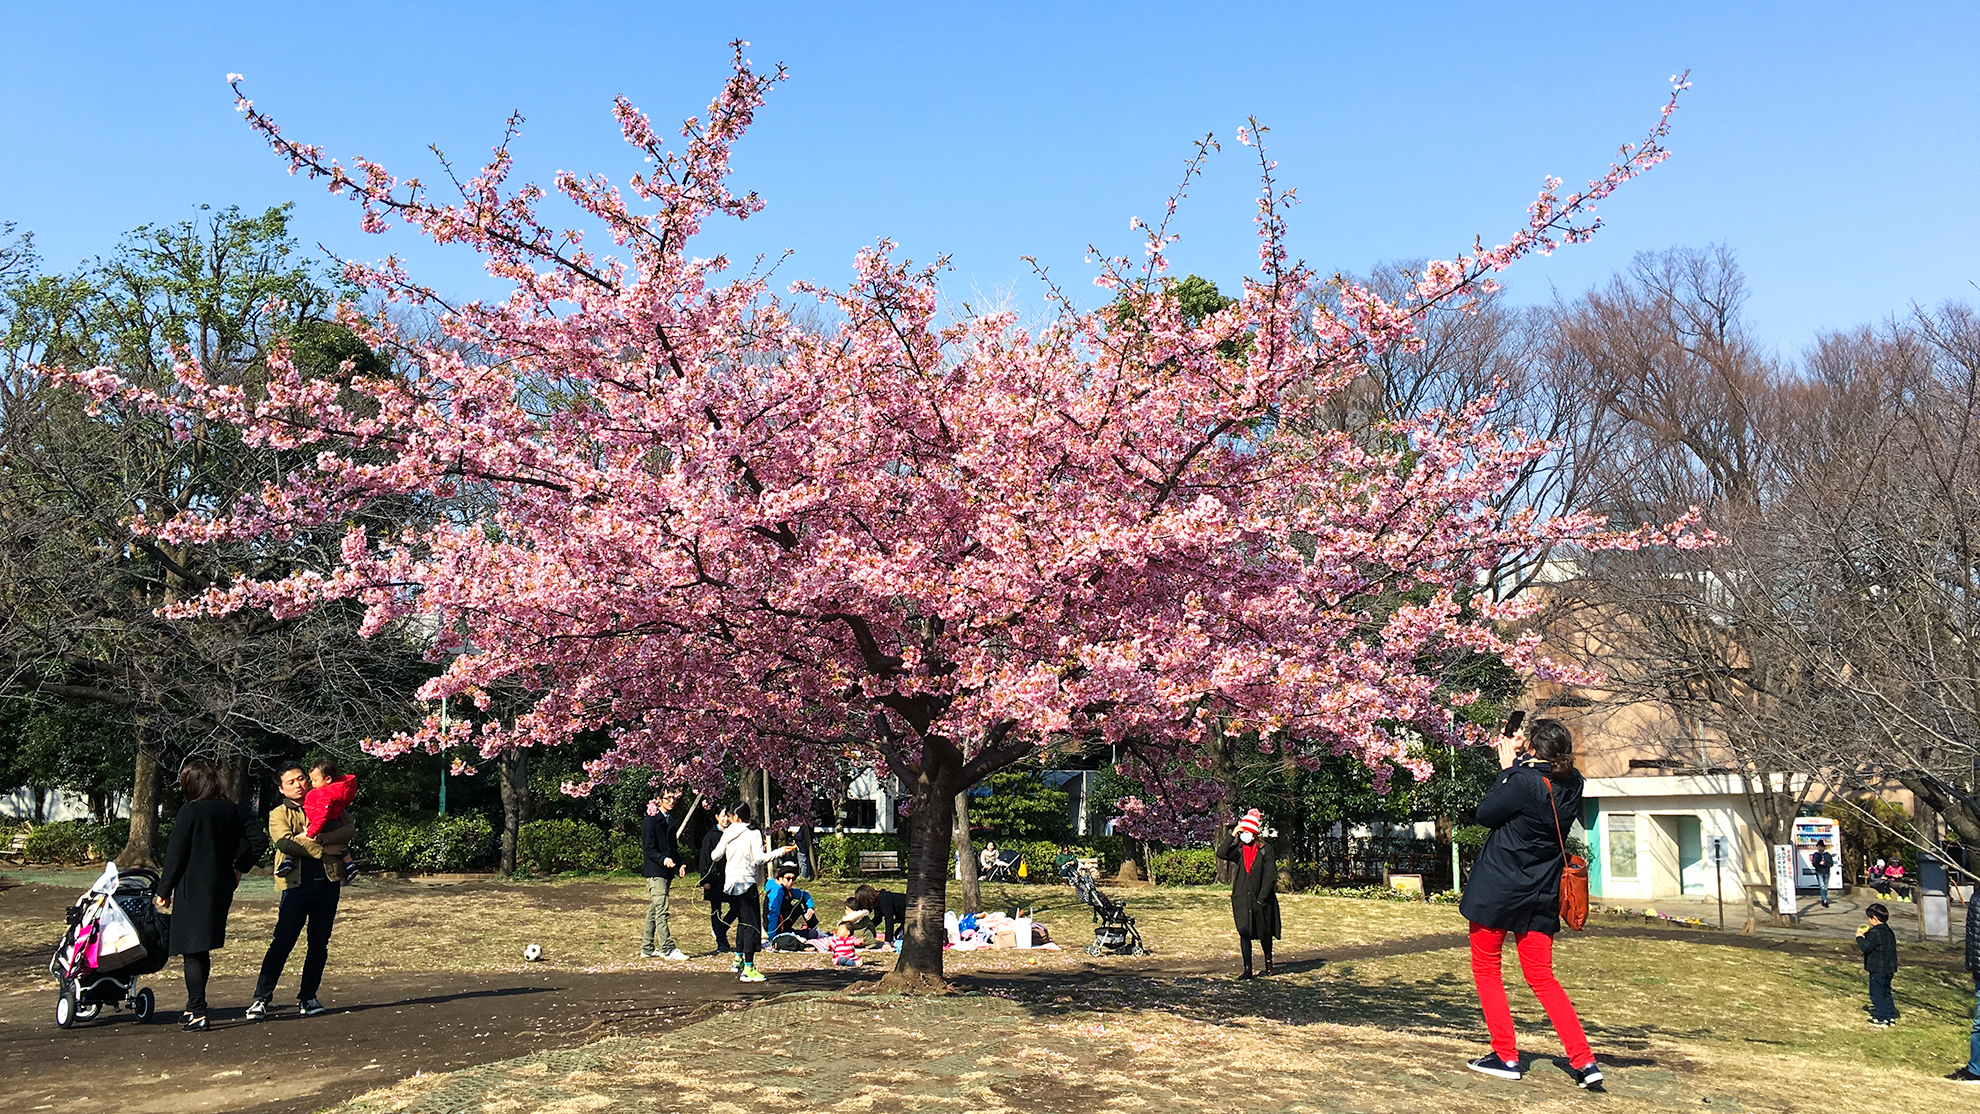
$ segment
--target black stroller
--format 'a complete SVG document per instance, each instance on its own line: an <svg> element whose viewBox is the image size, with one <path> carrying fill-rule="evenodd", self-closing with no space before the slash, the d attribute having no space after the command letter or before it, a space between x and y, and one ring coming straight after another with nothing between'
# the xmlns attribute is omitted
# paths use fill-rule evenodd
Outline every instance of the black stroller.
<svg viewBox="0 0 1980 1114"><path fill-rule="evenodd" d="M1135 920L1127 911L1125 904L1110 898L1098 889L1096 880L1090 871L1079 867L1076 862L1068 862L1060 870L1061 875L1091 910L1095 926L1095 939L1085 950L1087 954L1095 957L1107 954L1142 955L1147 953L1143 940L1135 926Z"/></svg>
<svg viewBox="0 0 1980 1114"><path fill-rule="evenodd" d="M160 876L142 867L121 872L110 863L98 880L67 913L67 927L48 968L61 984L54 1018L61 1029L96 1019L106 1003L119 1010L129 1008L140 1023L148 1018L156 1005L152 989L136 987L139 978L158 972L166 965L169 921L154 906L154 889ZM121 951L105 951L122 943Z"/></svg>
<svg viewBox="0 0 1980 1114"><path fill-rule="evenodd" d="M1019 852L1012 850L999 850L993 863L983 870L980 882L1015 883L1020 881L1019 868L1022 858Z"/></svg>

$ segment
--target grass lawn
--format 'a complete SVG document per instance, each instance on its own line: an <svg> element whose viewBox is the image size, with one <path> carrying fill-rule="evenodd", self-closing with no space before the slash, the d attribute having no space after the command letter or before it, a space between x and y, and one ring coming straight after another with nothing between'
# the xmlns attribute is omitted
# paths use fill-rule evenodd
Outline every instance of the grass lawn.
<svg viewBox="0 0 1980 1114"><path fill-rule="evenodd" d="M1515 976L1511 994L1525 1052L1542 1059L1515 1085L1460 1071L1462 1060L1485 1047L1455 906L1286 895L1282 975L1238 984L1226 894L1210 888L1120 888L1154 955L1093 961L1081 952L1091 921L1066 888L1042 886L985 887L990 906L1027 905L1067 949L950 954L948 968L982 992L937 999L798 993L674 1030L403 1082L355 1100L354 1111L531 1110L1065 1110L1526 1110L1590 1102L1547 1059L1560 1051L1537 1003ZM1598 919L1589 932L1559 937L1556 964L1612 1077L1605 1105L1618 1110L1813 1110L1859 1101L1896 1109L1925 1102L1980 1109L1980 1091L1938 1081L1965 1054L1973 985L1950 949L1903 943L1896 992L1904 1020L1892 1031L1865 1025L1863 975L1847 940L1769 942ZM338 970L517 970L525 943L542 943L549 966L602 970L655 964L635 959L645 888L638 878L358 887L347 892L332 956ZM261 882L240 897L216 970L246 972L273 922L272 895ZM59 912L0 900L0 937L23 942L59 934ZM676 932L691 953L713 947L702 904L676 900ZM8 995L48 993L29 958L9 948ZM762 962L770 976L824 959L778 954ZM816 886L819 908L836 910L851 883ZM727 966L711 956L691 961L700 970Z"/></svg>

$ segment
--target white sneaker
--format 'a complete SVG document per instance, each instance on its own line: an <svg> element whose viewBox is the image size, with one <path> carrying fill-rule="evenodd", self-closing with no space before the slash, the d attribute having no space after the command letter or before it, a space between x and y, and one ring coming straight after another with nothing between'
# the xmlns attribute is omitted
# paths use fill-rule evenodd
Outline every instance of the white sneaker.
<svg viewBox="0 0 1980 1114"><path fill-rule="evenodd" d="M689 960L690 956L682 950L678 948L677 948L663 954L662 958L674 961L682 961Z"/></svg>

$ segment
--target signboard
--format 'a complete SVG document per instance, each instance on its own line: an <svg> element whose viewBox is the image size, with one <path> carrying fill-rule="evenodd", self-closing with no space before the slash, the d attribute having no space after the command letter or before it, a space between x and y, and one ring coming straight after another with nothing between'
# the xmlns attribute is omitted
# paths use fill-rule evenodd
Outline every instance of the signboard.
<svg viewBox="0 0 1980 1114"><path fill-rule="evenodd" d="M1796 861L1795 849L1790 845L1774 845L1774 883L1777 894L1777 912L1783 915L1795 915L1798 911L1798 900L1796 892Z"/></svg>
<svg viewBox="0 0 1980 1114"><path fill-rule="evenodd" d="M1710 840L1710 844L1708 852L1709 861L1716 867L1721 867L1734 865L1729 838L1724 836L1713 836Z"/></svg>

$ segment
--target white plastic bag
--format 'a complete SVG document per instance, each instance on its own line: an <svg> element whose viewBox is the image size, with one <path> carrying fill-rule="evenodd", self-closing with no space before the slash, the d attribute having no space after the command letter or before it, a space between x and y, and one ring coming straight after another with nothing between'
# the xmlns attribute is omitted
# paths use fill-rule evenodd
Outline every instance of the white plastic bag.
<svg viewBox="0 0 1980 1114"><path fill-rule="evenodd" d="M148 954L132 921L115 900L105 899L97 916L99 930L96 970L109 971L133 964Z"/></svg>

